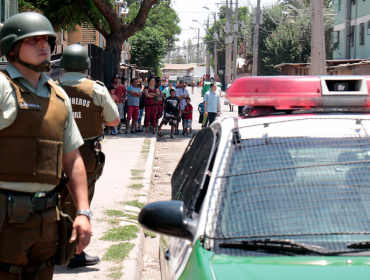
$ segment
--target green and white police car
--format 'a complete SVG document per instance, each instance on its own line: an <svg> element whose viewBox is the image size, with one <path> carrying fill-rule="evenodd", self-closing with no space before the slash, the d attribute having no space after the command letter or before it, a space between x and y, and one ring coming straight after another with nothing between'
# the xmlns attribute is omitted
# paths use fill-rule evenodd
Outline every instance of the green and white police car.
<svg viewBox="0 0 370 280"><path fill-rule="evenodd" d="M160 234L160 265L163 279L271 280L316 279L357 280L370 278L370 100L369 95L370 77L356 76L327 76L313 77L276 76L272 77L246 77L237 79L227 90L227 99L235 105L245 105L244 116L237 118L223 118L216 121L212 126L201 131L192 139L174 173L172 181L172 200L151 203L144 207L138 217L142 227Z"/></svg>

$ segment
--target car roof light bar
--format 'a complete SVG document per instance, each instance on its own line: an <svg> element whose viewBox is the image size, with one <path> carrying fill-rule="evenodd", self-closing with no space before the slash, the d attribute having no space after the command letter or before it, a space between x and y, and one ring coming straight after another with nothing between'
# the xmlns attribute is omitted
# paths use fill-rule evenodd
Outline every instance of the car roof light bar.
<svg viewBox="0 0 370 280"><path fill-rule="evenodd" d="M244 106L248 105L257 107L261 106L265 107L270 106L278 110L289 110L319 108L370 108L369 87L370 89L370 77L358 76L259 76L254 76L252 77L242 77L235 80L227 90L227 98L232 104Z"/></svg>

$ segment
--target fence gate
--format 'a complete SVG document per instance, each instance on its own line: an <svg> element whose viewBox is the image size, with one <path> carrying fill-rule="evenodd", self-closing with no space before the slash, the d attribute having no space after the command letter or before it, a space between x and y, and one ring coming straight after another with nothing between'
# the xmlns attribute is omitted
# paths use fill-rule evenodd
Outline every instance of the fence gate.
<svg viewBox="0 0 370 280"><path fill-rule="evenodd" d="M116 63L117 59L115 54L103 50L103 49L92 44L89 44L88 47L89 56L91 61L91 66L89 71L89 75L91 76L93 80L98 80L104 82L106 86L110 85L113 77L116 73Z"/></svg>
<svg viewBox="0 0 370 280"><path fill-rule="evenodd" d="M104 61L103 59L104 69L104 81L103 81L106 85L110 85L112 83L111 81L114 76L115 74L116 76L116 60L117 62L116 56L115 54L105 51L103 51L103 55Z"/></svg>
<svg viewBox="0 0 370 280"><path fill-rule="evenodd" d="M103 49L97 46L92 44L88 44L88 52L91 62L91 66L89 72L89 74L93 80L95 80L104 81L103 66Z"/></svg>

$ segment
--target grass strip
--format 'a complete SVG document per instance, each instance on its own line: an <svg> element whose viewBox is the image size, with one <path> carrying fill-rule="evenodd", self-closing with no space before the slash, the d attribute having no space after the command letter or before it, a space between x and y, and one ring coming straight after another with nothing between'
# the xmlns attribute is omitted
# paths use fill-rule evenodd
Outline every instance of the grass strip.
<svg viewBox="0 0 370 280"><path fill-rule="evenodd" d="M132 200L134 201L127 201L123 203L126 205L137 207L141 209L145 206L145 203L142 203L137 200Z"/></svg>
<svg viewBox="0 0 370 280"><path fill-rule="evenodd" d="M141 189L145 186L142 184L133 184L129 186L128 187L128 188L135 189Z"/></svg>
<svg viewBox="0 0 370 280"><path fill-rule="evenodd" d="M114 279L120 279L122 277L123 273L121 271L123 267L121 266L117 267L113 267L109 269L112 272L108 274L107 277Z"/></svg>
<svg viewBox="0 0 370 280"><path fill-rule="evenodd" d="M131 175L134 176L138 175L144 172L145 170L131 169Z"/></svg>
<svg viewBox="0 0 370 280"><path fill-rule="evenodd" d="M128 241L136 238L139 231L138 227L134 225L125 225L127 226L116 227L118 228L109 229L105 234L100 240L109 241Z"/></svg>
<svg viewBox="0 0 370 280"><path fill-rule="evenodd" d="M146 178L143 177L132 177L129 179L134 180L141 180Z"/></svg>
<svg viewBox="0 0 370 280"><path fill-rule="evenodd" d="M150 231L144 230L144 233L145 237L156 238L156 233L154 233Z"/></svg>
<svg viewBox="0 0 370 280"><path fill-rule="evenodd" d="M136 215L124 213L123 211L115 210L107 210L106 209L105 214L109 216L120 217L124 217L133 220L138 220L138 216ZM112 219L113 220L108 220L109 223L114 224L116 220L117 220L119 224L119 222L123 220L119 219Z"/></svg>
<svg viewBox="0 0 370 280"><path fill-rule="evenodd" d="M122 243L110 246L107 251L104 255L102 259L106 261L122 261L128 256L129 252L133 249L135 245L133 243L125 242L127 243Z"/></svg>

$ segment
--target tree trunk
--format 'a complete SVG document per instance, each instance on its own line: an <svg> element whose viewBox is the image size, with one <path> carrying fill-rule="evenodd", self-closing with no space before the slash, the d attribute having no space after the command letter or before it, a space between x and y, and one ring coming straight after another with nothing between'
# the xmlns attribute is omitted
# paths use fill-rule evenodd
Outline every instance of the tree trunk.
<svg viewBox="0 0 370 280"><path fill-rule="evenodd" d="M116 64L116 73L119 73L120 68L121 56L122 46L124 42L124 38L119 34L117 34L111 33L113 34L109 34L106 39L106 46L105 50L112 53L116 54L117 59Z"/></svg>

